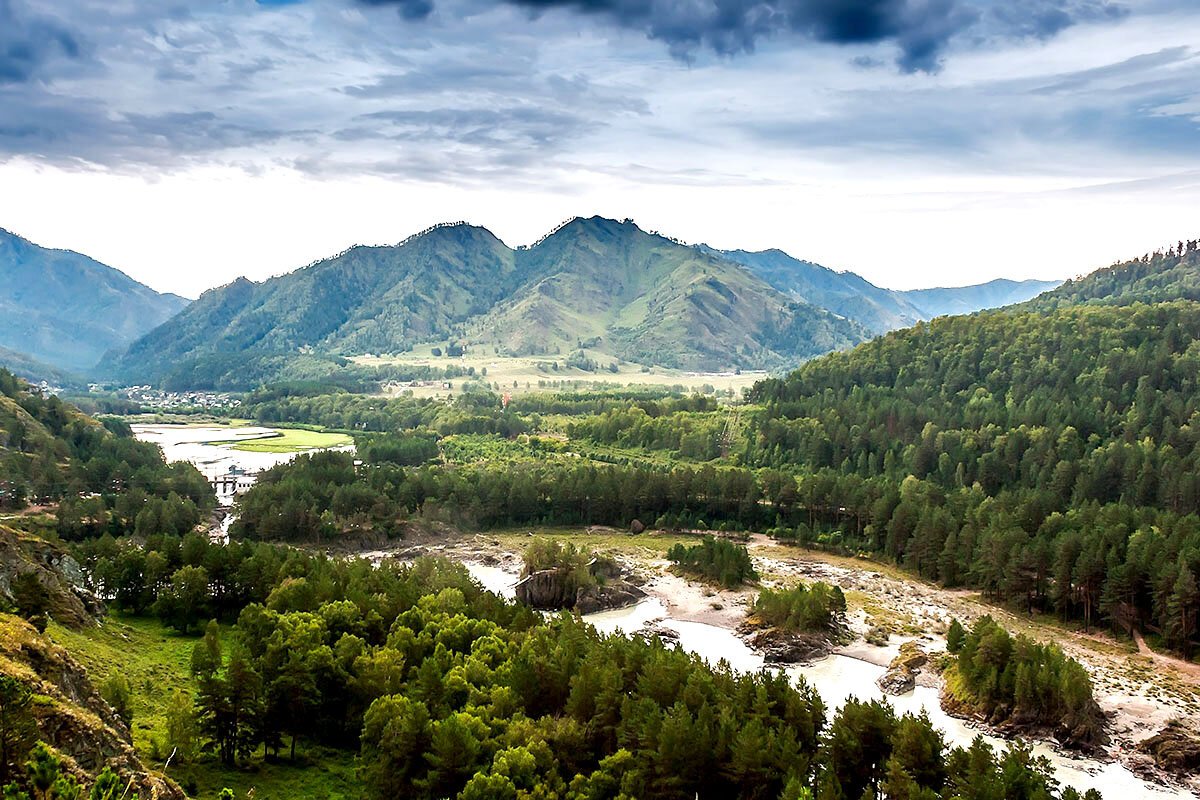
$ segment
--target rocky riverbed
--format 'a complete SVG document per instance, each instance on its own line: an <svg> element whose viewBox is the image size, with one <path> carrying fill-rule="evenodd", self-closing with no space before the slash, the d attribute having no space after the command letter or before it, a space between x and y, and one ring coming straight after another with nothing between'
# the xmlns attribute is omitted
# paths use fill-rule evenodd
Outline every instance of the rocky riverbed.
<svg viewBox="0 0 1200 800"><path fill-rule="evenodd" d="M884 671L869 678L905 706L913 691L940 690L941 678L935 662L944 656L946 628L953 617L968 625L988 613L1010 630L1055 643L1088 668L1100 706L1110 718L1108 745L1092 764L1117 761L1148 782L1196 791L1200 782L1182 773L1192 762L1188 738L1200 731L1200 669L1164 656L1139 653L1136 648L1099 633L1063 629L1052 620L1031 619L988 604L974 592L943 589L869 561L832 556L785 546L759 535L747 543L765 586L821 580L841 586L848 600L849 642L801 645L759 639L764 634L744 628L757 589L728 590L689 581L671 572L663 554L672 537L650 531L637 536L603 529L553 534L612 555L637 578L636 585L648 597L628 615L633 626L625 632L655 634L677 642L682 625L714 626L741 635L762 663L808 662L830 653L872 664ZM521 568L520 554L535 533L461 534L447 528L408 538L402 547L373 554L411 558L423 554L442 555L500 571L515 578ZM1128 789L1129 772L1123 778L1107 771L1101 789L1114 782L1123 787L1123 798L1172 796ZM648 602L656 610L645 622L635 622ZM1168 728L1173 725L1158 747L1143 744ZM593 615L599 622L609 614Z"/></svg>

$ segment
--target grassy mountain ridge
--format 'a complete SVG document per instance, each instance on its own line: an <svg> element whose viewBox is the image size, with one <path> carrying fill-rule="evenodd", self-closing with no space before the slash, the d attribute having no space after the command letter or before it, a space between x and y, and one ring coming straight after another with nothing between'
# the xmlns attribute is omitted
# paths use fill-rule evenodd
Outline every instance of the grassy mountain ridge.
<svg viewBox="0 0 1200 800"><path fill-rule="evenodd" d="M866 339L870 333L856 323L784 296L740 266L620 222L597 218L573 220L530 248L510 249L487 230L462 223L437 226L392 247L359 247L258 285L243 279L204 294L191 307L141 339L105 366L124 380L158 380L203 359L308 353L326 356L405 351L416 344L451 340L494 348L500 354L569 353L585 342L615 358L707 371L741 366L776 367Z"/></svg>
<svg viewBox="0 0 1200 800"><path fill-rule="evenodd" d="M119 271L73 251L47 249L0 228L0 330L0 346L64 370L84 371L93 367L109 349L122 349L187 305L186 299L174 295L160 294Z"/></svg>

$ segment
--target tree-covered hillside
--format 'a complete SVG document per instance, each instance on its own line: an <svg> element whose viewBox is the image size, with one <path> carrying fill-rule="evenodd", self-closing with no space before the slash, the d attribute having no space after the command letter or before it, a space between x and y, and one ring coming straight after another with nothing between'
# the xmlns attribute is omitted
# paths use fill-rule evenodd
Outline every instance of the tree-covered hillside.
<svg viewBox="0 0 1200 800"><path fill-rule="evenodd" d="M171 530L181 533L191 529L214 504L213 492L204 478L190 463L165 464L158 447L134 439L126 422L112 418L99 422L53 396L43 396L5 370L0 369L0 509L20 509L31 503L59 503L59 533L65 538L150 530Z"/></svg>
<svg viewBox="0 0 1200 800"><path fill-rule="evenodd" d="M1200 305L1182 301L1151 306L1071 306L1051 312L989 312L967 317L940 319L810 363L784 379L760 383L751 398L765 407L746 439L744 457L752 463L802 471L800 502L811 507L815 529L838 529L837 540L880 551L946 584L974 584L992 595L1093 623L1103 618L1122 628L1138 625L1160 632L1171 645L1188 652L1198 632L1196 615L1178 613L1180 604L1194 607L1200 570L1200 391Z"/></svg>
<svg viewBox="0 0 1200 800"><path fill-rule="evenodd" d="M0 228L0 346L61 369L81 372L91 369L108 350L121 350L187 305L187 300L174 295L160 294L114 269L78 253L41 247Z"/></svg>
<svg viewBox="0 0 1200 800"><path fill-rule="evenodd" d="M1174 300L1200 300L1200 241L1190 240L1130 261L1121 262L1066 283L1030 302L1029 307L1044 310L1071 304L1093 304L1124 305L1137 302L1152 303Z"/></svg>

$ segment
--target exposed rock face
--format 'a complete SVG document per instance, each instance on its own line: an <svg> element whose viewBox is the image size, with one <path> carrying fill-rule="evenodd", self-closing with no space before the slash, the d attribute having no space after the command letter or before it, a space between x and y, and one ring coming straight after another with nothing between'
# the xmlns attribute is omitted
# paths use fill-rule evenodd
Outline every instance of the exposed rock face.
<svg viewBox="0 0 1200 800"><path fill-rule="evenodd" d="M761 651L766 663L779 664L789 664L806 663L823 658L831 653L834 643L828 635L819 633L792 632L773 627L757 627L747 624L742 627L742 632L748 644L755 649Z"/></svg>
<svg viewBox="0 0 1200 800"><path fill-rule="evenodd" d="M1189 775L1200 773L1200 741L1180 723L1172 721L1161 732L1139 743L1137 749L1141 752L1150 755L1158 768L1177 776Z"/></svg>
<svg viewBox="0 0 1200 800"><path fill-rule="evenodd" d="M103 604L85 586L82 568L64 549L39 538L0 524L0 597L14 606L13 583L21 575L33 573L46 592L49 605L49 613L58 623L75 628L95 624L95 617L103 613Z"/></svg>
<svg viewBox="0 0 1200 800"><path fill-rule="evenodd" d="M0 614L0 672L22 681L45 700L34 703L31 707L39 735L64 758L64 767L88 784L107 765L127 781L132 781L133 791L140 800L187 800L184 793L170 778L146 768L133 748L129 729L116 713L99 695L88 678L84 668L63 649L49 642L28 623L12 615Z"/></svg>
<svg viewBox="0 0 1200 800"><path fill-rule="evenodd" d="M607 569L599 570L596 583L576 588L565 571L558 569L544 569L526 576L516 584L515 593L519 601L534 608L546 610L571 609L583 614L621 607L635 603L647 595L641 588L620 575L610 576Z"/></svg>
<svg viewBox="0 0 1200 800"><path fill-rule="evenodd" d="M921 669L928 661L928 656L914 640L901 645L899 654L893 659L885 673L878 679L877 684L884 693L892 695L901 695L913 690L916 684L917 677Z"/></svg>

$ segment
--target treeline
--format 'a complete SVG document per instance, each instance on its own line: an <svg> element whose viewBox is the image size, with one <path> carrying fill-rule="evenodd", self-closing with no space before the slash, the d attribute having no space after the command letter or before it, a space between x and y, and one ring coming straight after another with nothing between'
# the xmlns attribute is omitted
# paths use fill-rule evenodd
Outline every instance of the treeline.
<svg viewBox="0 0 1200 800"><path fill-rule="evenodd" d="M948 649L957 656L947 677L947 690L956 701L988 719L992 724L1054 730L1062 740L1076 746L1095 748L1105 743L1104 716L1093 697L1091 682L1086 670L1054 644L1039 644L1022 635L1014 638L989 616L979 619L959 642L955 636L948 639Z"/></svg>
<svg viewBox="0 0 1200 800"><path fill-rule="evenodd" d="M753 614L763 623L792 632L823 633L836 633L844 627L845 622L846 600L840 588L820 581L807 585L801 584L785 589L766 588L761 590L753 605Z"/></svg>
<svg viewBox="0 0 1200 800"><path fill-rule="evenodd" d="M751 394L765 409L753 419L741 453L746 462L802 471L799 501L812 515L800 536L825 544L880 552L944 584L974 584L993 597L1093 624L1102 620L1120 629L1142 627L1161 635L1168 645L1190 654L1196 636L1200 531L1200 393L1198 389L1200 305L1179 302L1150 306L1062 308L1046 314L997 312L937 320L807 364L786 379L764 381Z"/></svg>
<svg viewBox="0 0 1200 800"><path fill-rule="evenodd" d="M796 505L796 479L770 470L759 475L749 470L709 466L664 468L568 463L530 463L507 465L501 469L484 466L403 468L391 463L366 463L356 471L350 453L309 453L262 473L253 488L239 499L239 515L230 532L237 537L285 541L320 541L346 531L367 529L397 532L402 521L415 515L481 528L528 524L599 524L626 527L636 518L663 528L747 530L801 522L802 512Z"/></svg>
<svg viewBox="0 0 1200 800"><path fill-rule="evenodd" d="M628 406L624 408L610 409L600 414L573 421L566 428L571 439L589 439L598 443L629 447L673 451L681 458L702 461L708 461L721 456L722 438L729 421L726 414L685 411L653 415L640 406Z"/></svg>
<svg viewBox="0 0 1200 800"><path fill-rule="evenodd" d="M135 440L127 423L114 417L95 421L54 396L44 396L7 372L0 369L0 508L23 508L30 502L46 503L59 501L59 534L69 540L102 534L169 530L188 531L216 502L210 485L194 467L186 464L166 465L157 446Z"/></svg>
<svg viewBox="0 0 1200 800"><path fill-rule="evenodd" d="M734 589L749 581L757 580L758 576L746 547L723 539L707 536L698 544L689 547L678 542L668 550L667 557L681 572L719 583L727 589Z"/></svg>
<svg viewBox="0 0 1200 800"><path fill-rule="evenodd" d="M261 423L287 423L313 425L345 430L375 432L397 432L421 429L442 436L457 434L489 434L510 437L529 431L529 423L518 415L503 408L500 397L489 392L461 393L450 403L434 399L420 399L409 397L387 398L350 393L290 394L270 391L248 397L240 411Z"/></svg>
<svg viewBox="0 0 1200 800"><path fill-rule="evenodd" d="M635 407L653 419L682 412L704 412L716 410L718 404L715 398L699 394L685 394L665 389L645 388L620 391L589 392L529 393L518 395L509 403L509 408L519 414L563 415L568 416L598 415L611 411L625 411Z"/></svg>
<svg viewBox="0 0 1200 800"><path fill-rule="evenodd" d="M950 749L926 717L898 716L887 704L850 701L831 720L815 692L779 673L740 674L644 637L603 637L572 616L545 618L479 589L462 566L434 559L375 567L260 545L213 545L190 539L154 542L167 560L232 576L255 576L243 590L216 579L213 599L229 614L242 602L235 628L223 634L212 624L192 655L197 690L194 715L204 743L225 764L240 764L260 753L294 752L297 742L359 751L364 797L463 798L557 797L578 800L810 797L854 800L863 796L924 797L1079 798L1072 790L1058 791L1048 763L1017 744L998 756L979 739L969 750ZM99 540L81 548L90 572L126 573L115 568L129 544Z"/></svg>

